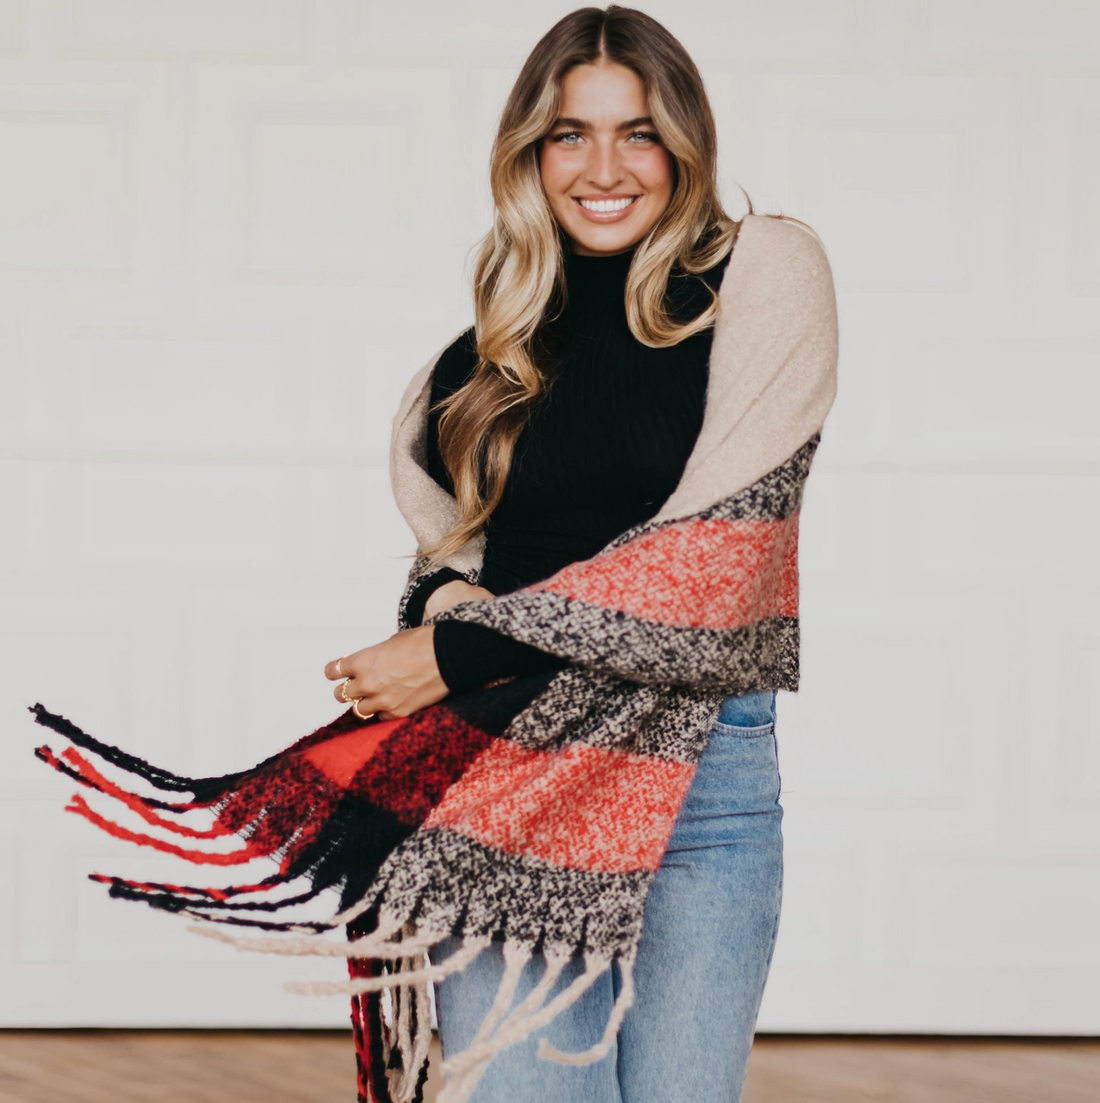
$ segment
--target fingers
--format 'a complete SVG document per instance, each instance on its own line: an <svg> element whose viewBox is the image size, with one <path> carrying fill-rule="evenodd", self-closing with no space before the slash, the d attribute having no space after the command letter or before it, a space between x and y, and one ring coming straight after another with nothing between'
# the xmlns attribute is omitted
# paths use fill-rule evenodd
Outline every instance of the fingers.
<svg viewBox="0 0 1100 1103"><path fill-rule="evenodd" d="M352 679L370 665L370 655L375 650L372 646L356 652L347 654L326 664L324 668L324 675L328 680L337 681Z"/></svg>
<svg viewBox="0 0 1100 1103"><path fill-rule="evenodd" d="M372 645L352 653L346 654L326 664L324 668L325 677L331 681L355 680L356 676L361 676L371 668L380 645Z"/></svg>
<svg viewBox="0 0 1100 1103"><path fill-rule="evenodd" d="M324 668L325 677L329 680L340 682L333 690L334 698L351 709L360 720L369 720L377 714L377 710L370 707L367 692L363 682L364 673L369 667L369 663L364 666L363 657L370 648L343 656L326 664Z"/></svg>
<svg viewBox="0 0 1100 1103"><path fill-rule="evenodd" d="M326 676L331 680L342 678L333 690L333 696L339 702L348 706L353 706L358 703L357 713L362 719L378 710L370 707L370 698L374 695L367 683L372 665L367 654L372 649L368 648L325 665Z"/></svg>
<svg viewBox="0 0 1100 1103"><path fill-rule="evenodd" d="M366 710L361 708L362 700L354 700L351 706L351 710L359 720L366 721L372 719L376 714L375 712Z"/></svg>
<svg viewBox="0 0 1100 1103"><path fill-rule="evenodd" d="M349 705L354 701L362 698L363 692L356 692L350 679L348 679L338 684L334 690L333 695L337 701Z"/></svg>
<svg viewBox="0 0 1100 1103"><path fill-rule="evenodd" d="M351 709L360 720L367 720L378 713L378 709L371 707L369 697L364 690L357 688L352 679L347 679L338 685L334 691L334 696L337 700Z"/></svg>
<svg viewBox="0 0 1100 1103"><path fill-rule="evenodd" d="M332 695L342 706L354 708L361 720L371 714L387 719L406 716L445 697L449 691L439 675L434 652L434 628L427 626L400 632L385 641L328 663L325 668L326 677L336 682Z"/></svg>
<svg viewBox="0 0 1100 1103"><path fill-rule="evenodd" d="M345 655L326 664L324 668L325 677L331 681L339 681L338 685L334 688L333 695L338 702L353 708L361 719L368 719L373 712L362 703L365 693L363 689L355 684L356 672L353 666L354 661L362 652L358 652L353 655Z"/></svg>
<svg viewBox="0 0 1100 1103"><path fill-rule="evenodd" d="M408 715L408 711L403 710L399 701L400 694L395 695L391 686L389 690L368 687L363 680L348 679L336 686L333 694L336 700L347 707L353 708L361 719L371 715L376 715L384 719L391 719Z"/></svg>
<svg viewBox="0 0 1100 1103"><path fill-rule="evenodd" d="M379 713L388 705L392 704L387 695L382 693L373 693L361 688L357 688L352 684L345 682L339 684L333 694L336 700L347 707L356 707L358 713L362 716ZM346 691L346 696L341 691Z"/></svg>

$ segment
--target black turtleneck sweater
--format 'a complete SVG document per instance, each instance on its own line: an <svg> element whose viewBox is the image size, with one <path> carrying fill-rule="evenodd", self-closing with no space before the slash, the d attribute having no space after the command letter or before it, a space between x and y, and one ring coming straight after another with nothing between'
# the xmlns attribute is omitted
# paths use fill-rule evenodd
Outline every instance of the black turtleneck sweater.
<svg viewBox="0 0 1100 1103"><path fill-rule="evenodd" d="M536 401L518 441L503 498L488 522L480 585L499 595L544 579L572 562L591 558L619 534L655 515L677 485L702 424L712 332L710 328L671 347L656 349L641 344L628 329L625 305L625 282L634 250L605 258L565 253L567 301L561 316L546 329L543 342L549 386ZM474 688L498 677L561 668L566 661L478 625L446 621L436 625L434 645L441 676L452 691ZM442 353L432 374L432 406L466 382L477 363L472 327ZM673 273L668 290L669 308L681 322L697 316L711 301L704 282L717 290L729 256L699 278ZM453 492L453 485L438 452L438 414L431 413L428 428L428 470L439 484ZM431 577L414 593L406 614L416 624L433 589L461 575L446 570Z"/></svg>

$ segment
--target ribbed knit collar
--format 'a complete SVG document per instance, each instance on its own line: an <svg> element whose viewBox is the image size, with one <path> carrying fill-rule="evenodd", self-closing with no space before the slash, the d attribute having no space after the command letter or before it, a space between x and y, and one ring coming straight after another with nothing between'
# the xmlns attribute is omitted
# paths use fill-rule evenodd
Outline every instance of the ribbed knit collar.
<svg viewBox="0 0 1100 1103"><path fill-rule="evenodd" d="M620 253L608 256L587 256L576 254L563 242L565 281L568 301L565 313L568 328L574 332L592 336L608 333L608 328L627 331L625 292L628 273L638 245ZM717 290L729 258L729 254L712 269L700 277L686 277L675 267L669 279L665 303L672 317L683 325L695 318L710 305L711 297L706 284Z"/></svg>
<svg viewBox="0 0 1100 1103"><path fill-rule="evenodd" d="M636 246L623 252L608 256L587 256L577 254L567 249L564 260L567 301L566 314L568 328L575 334L595 335L607 332L608 328L620 329L626 326L625 289L628 272Z"/></svg>
<svg viewBox="0 0 1100 1103"><path fill-rule="evenodd" d="M636 244L623 252L611 255L597 256L589 256L576 253L566 246L564 253L564 261L567 280L573 279L611 281L625 284L626 276L637 248Z"/></svg>

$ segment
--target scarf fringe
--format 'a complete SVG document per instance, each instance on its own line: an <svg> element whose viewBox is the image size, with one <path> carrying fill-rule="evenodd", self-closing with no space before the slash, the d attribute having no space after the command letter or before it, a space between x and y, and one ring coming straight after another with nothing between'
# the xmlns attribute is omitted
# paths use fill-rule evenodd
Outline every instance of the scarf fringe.
<svg viewBox="0 0 1100 1103"><path fill-rule="evenodd" d="M340 943L320 938L284 939L240 938L214 928L193 925L187 929L247 952L348 957L351 979L347 982L289 982L284 988L294 994L318 996L351 994L360 1022L356 1040L362 1067L377 1066L379 1058L386 1071L385 1095L379 1094L379 1084L360 1098L370 1103L417 1103L423 1088L430 1037L427 987L465 969L493 942L489 936L467 936L451 955L435 966L426 962L426 953L443 935L419 932L408 922L392 914L379 917L375 931ZM574 955L566 950L546 951L544 972L532 990L515 1008L510 1008L522 973L534 954L530 945L510 940L503 947L505 968L493 1003L469 1048L443 1064L445 1084L437 1103L465 1103L494 1056L544 1027L574 1004L611 968L614 959L600 954L586 953L584 971L551 1000L549 994ZM618 958L622 984L599 1043L580 1053L564 1053L542 1038L537 1056L566 1065L587 1065L607 1057L634 998L633 955ZM385 1022L378 997L388 992L392 1011L390 1023ZM380 1054L363 1053L376 1041L382 1044Z"/></svg>
<svg viewBox="0 0 1100 1103"><path fill-rule="evenodd" d="M283 933L313 934L337 928L367 908L358 904L329 921L273 921L244 917L238 913L273 913L310 901L341 882L320 872L355 837L348 822L327 824L341 797L320 774L310 779L299 804L285 796L286 783L302 774L303 752L321 742L365 726L348 713L249 770L217 777L191 778L173 774L95 738L39 703L30 708L37 722L73 743L58 755L46 744L35 749L36 756L55 770L122 806L167 837L131 828L95 810L79 792L72 795L64 810L78 815L111 836L188 861L196 866L237 867L265 858L278 862L278 872L253 883L204 887L132 880L93 872L90 879L107 885L110 895L201 920ZM170 802L124 789L93 765L89 754L159 790L192 794L192 800ZM180 819L186 812L210 816L209 826L197 827ZM274 898L272 894L302 880L309 882L308 889ZM233 849L206 849L205 845L235 839L240 843Z"/></svg>
<svg viewBox="0 0 1100 1103"><path fill-rule="evenodd" d="M523 971L532 956L530 948L507 942L504 948L505 969L494 1002L474 1040L464 1052L443 1063L445 1082L437 1103L466 1103L493 1057L547 1025L578 1001L612 966L613 959L594 953L585 954L585 970L551 1000L548 996L573 955L562 952L546 952L543 974L533 989L517 1007L506 1014ZM613 1007L600 1043L581 1054L563 1054L542 1038L538 1050L539 1056L567 1064L587 1064L600 1059L609 1053L626 1012L633 1002L633 957L620 959L623 988Z"/></svg>
<svg viewBox="0 0 1100 1103"><path fill-rule="evenodd" d="M166 791L198 793L213 787L226 787L245 775L241 773L212 778L196 779L175 774L156 767L144 760L94 738L60 715L50 713L41 703L37 703L28 710L34 714L36 722L52 730L76 745L90 751L119 769L142 778L155 788ZM49 748L39 748L36 754L46 762L42 752Z"/></svg>
<svg viewBox="0 0 1100 1103"><path fill-rule="evenodd" d="M409 967L413 970L406 975L402 973L401 985L416 985L439 982L467 967L489 944L491 940L487 938L466 939L461 948L440 965L429 965L425 967ZM347 983L325 982L289 982L284 986L288 992L301 995L332 995L345 994L356 995L367 992L378 991L389 986L378 978L360 978ZM414 959L400 957L399 961L403 964Z"/></svg>
<svg viewBox="0 0 1100 1103"><path fill-rule="evenodd" d="M555 1048L544 1038L539 1042L538 1057L566 1065L579 1066L595 1063L609 1054L627 1012L633 1004L635 991L633 972L636 954L618 959L622 986L613 1006L603 1035L599 1043L580 1053L565 1053Z"/></svg>
<svg viewBox="0 0 1100 1103"><path fill-rule="evenodd" d="M73 743L58 755L46 745L35 749L39 759L82 786L116 802L169 839L132 829L99 813L77 792L66 807L110 835L201 865L231 867L270 857L279 862L278 872L256 881L219 888L130 880L94 872L89 878L107 886L111 896L138 901L197 920L188 930L245 951L294 956L346 957L348 982L289 982L286 990L304 995L350 994L361 1103L422 1103L431 1037L428 986L462 971L492 943L489 935L467 934L456 951L438 965L427 961L428 950L453 931L416 925L412 918L421 905L406 896L397 914L387 904L384 884L357 897L329 920L270 921L255 916L307 903L335 884L317 872L357 825L348 823L328 836L306 835L300 825L319 813L322 791L271 828L271 794L298 766L293 752L361 726L344 717L248 771L211 778L189 778L165 771L100 741L38 704L31 709L37 721ZM564 1054L542 1039L538 1056L567 1064L587 1064L607 1056L633 997L632 957L586 951L584 971L552 999L549 994L580 947L544 950L545 967L533 990L515 1007L511 1006L520 978L542 937L526 936L504 942L505 969L492 1005L469 1048L443 1063L445 1082L438 1103L466 1103L493 1057L546 1025L572 1005L619 959L624 982L599 1043L580 1054ZM170 801L127 791L92 765L89 754L157 789L193 798ZM205 850L202 845L236 837L244 843L235 850ZM213 816L209 827L182 821L184 812ZM311 883L305 891L271 895L303 879ZM265 932L264 936L230 933L229 927ZM346 941L325 937L343 926ZM382 1013L387 996L391 1015Z"/></svg>
<svg viewBox="0 0 1100 1103"><path fill-rule="evenodd" d="M489 944L491 939L469 937L441 964L425 966L423 954L397 958L389 969L378 959L349 960L353 980L347 985L314 984L295 986L294 991L312 994L352 992L357 1054L360 1061L360 1103L420 1103L426 1078L430 1033L427 986L466 968ZM443 1062L444 1083L436 1103L466 1103L494 1056L546 1026L571 1007L611 968L614 959L595 953L584 954L585 969L552 999L550 994L574 955L562 950L545 952L542 976L516 1007L511 1007L520 979L534 952L529 945L509 940L502 946L505 966L494 1000L468 1049ZM538 1057L568 1065L588 1065L609 1055L622 1021L634 1000L633 968L634 956L618 958L622 984L599 1043L578 1054L563 1053L543 1038L538 1047ZM381 1011L381 994L390 995L391 1015L388 1023ZM413 935L409 943L426 941Z"/></svg>

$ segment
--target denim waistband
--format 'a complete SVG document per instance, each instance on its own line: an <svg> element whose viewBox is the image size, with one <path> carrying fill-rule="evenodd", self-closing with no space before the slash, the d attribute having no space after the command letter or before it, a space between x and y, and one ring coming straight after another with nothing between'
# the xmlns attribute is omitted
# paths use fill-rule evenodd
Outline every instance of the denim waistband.
<svg viewBox="0 0 1100 1103"><path fill-rule="evenodd" d="M776 693L773 689L747 694L727 697L722 703L717 722L736 727L757 727L776 723Z"/></svg>

